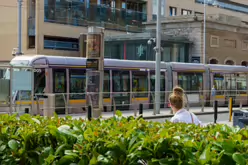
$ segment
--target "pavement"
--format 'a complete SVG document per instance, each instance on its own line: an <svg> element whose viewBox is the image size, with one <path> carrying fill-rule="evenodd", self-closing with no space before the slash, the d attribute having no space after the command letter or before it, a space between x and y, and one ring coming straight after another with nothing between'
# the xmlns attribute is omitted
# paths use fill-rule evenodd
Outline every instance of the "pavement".
<svg viewBox="0 0 248 165"><path fill-rule="evenodd" d="M198 118L202 121L203 125L214 124L213 120L214 118L214 112L213 107L204 107L203 112L201 107L192 107L188 109L193 113L198 116ZM161 109L159 114L154 115L153 113L153 109L145 110L143 112L143 118L147 120L162 122L163 122L168 119L169 119L174 115L172 114L171 113L171 109L167 108L168 109ZM216 122L219 124L225 124L229 126L233 126L233 122L229 122L229 111L228 107L218 107L218 114L219 120ZM123 116L125 117L134 116L139 116L139 112L138 110L136 111L132 110L134 111L121 111ZM82 113L84 114L71 114L69 115L76 119L81 118L85 118L87 117L87 113ZM102 118L104 118L106 119L114 116L114 112L102 112ZM240 108L233 108L233 111L238 110L240 110ZM67 115L58 115L61 117L65 117ZM248 107L244 107L241 109L248 109Z"/></svg>
<svg viewBox="0 0 248 165"><path fill-rule="evenodd" d="M143 118L145 119L149 119L166 118L174 116L171 113L171 109L167 109L169 108L165 109L161 109L159 114L154 115L152 109L146 110L143 111ZM202 112L202 110L201 107L191 107L189 111L193 112L196 115L201 115L214 114L214 111L212 107L205 107ZM129 110L131 111L121 111L123 116L126 117L131 116L139 116L139 113L140 112L132 110L134 111ZM114 112L102 112L102 117L105 118L109 118L114 116ZM228 113L229 111L227 107L219 107L218 110L218 114L224 113ZM85 118L87 114L85 113L81 114L69 114L74 118ZM65 117L67 115L58 115L61 117ZM233 108L233 110L237 109L238 110L240 108ZM247 108L248 110L248 107ZM135 114L136 112L136 115Z"/></svg>
<svg viewBox="0 0 248 165"><path fill-rule="evenodd" d="M188 109L196 115L197 115L200 120L205 124L210 124L214 123L209 121L213 121L214 110L213 107L204 107L203 111L201 107L191 107ZM154 121L158 120L159 122L163 122L167 119L171 118L173 115L170 108L165 108L167 109L161 109L159 114L154 115L153 109L144 110L143 113L143 118L147 120L151 120ZM220 114L224 114L228 115L222 118L224 119L220 119L222 120L217 122L220 124L226 124L232 126L232 122L230 122L228 121L229 117L229 111L228 107L218 107L218 116L222 115ZM123 116L125 117L134 116L139 116L139 111L137 110L131 110L127 111L121 111ZM81 118L87 118L87 113L85 112L86 113L74 114L68 114L71 116L76 119ZM114 112L102 112L102 113L101 117L106 119L114 116ZM240 108L233 108L233 111L238 110L240 110ZM59 117L64 117L67 115L59 115ZM241 109L248 109L248 107L244 107ZM4 112L2 111L1 113L6 113L6 111ZM201 116L205 116L202 118L201 120Z"/></svg>

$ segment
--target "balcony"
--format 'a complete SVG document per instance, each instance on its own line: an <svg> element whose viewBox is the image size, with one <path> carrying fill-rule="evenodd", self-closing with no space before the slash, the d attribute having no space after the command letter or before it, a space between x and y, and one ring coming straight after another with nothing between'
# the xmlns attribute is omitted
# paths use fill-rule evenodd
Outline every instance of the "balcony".
<svg viewBox="0 0 248 165"><path fill-rule="evenodd" d="M128 10L112 8L101 5L93 5L87 6L82 3L78 3L74 5L70 5L62 6L56 5L56 8L51 6L45 5L45 22L64 24L76 26L85 26L94 25L104 27L107 29L121 31L139 32L143 31L142 22L147 22L147 14L145 13Z"/></svg>

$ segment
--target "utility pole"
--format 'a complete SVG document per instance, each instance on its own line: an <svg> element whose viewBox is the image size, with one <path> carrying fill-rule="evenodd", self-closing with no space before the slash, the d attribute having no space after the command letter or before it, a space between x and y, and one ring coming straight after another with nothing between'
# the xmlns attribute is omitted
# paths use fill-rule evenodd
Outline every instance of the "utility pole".
<svg viewBox="0 0 248 165"><path fill-rule="evenodd" d="M22 55L22 4L23 0L17 0L18 2L18 52L17 50L16 55Z"/></svg>
<svg viewBox="0 0 248 165"><path fill-rule="evenodd" d="M160 70L161 56L161 0L157 0L157 18L156 35L156 40L157 38L156 45L156 49L155 47L156 55L156 68L155 75L156 73L155 86L155 105L156 113L159 114L160 112L160 80L161 74Z"/></svg>

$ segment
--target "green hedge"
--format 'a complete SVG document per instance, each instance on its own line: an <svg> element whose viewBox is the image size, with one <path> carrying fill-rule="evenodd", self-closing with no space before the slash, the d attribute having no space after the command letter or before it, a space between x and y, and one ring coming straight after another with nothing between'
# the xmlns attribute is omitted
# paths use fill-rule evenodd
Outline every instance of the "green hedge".
<svg viewBox="0 0 248 165"><path fill-rule="evenodd" d="M199 127L194 125L166 123L151 122L138 118L136 119L132 117L126 118L122 117L119 111L118 115L110 119L100 119L88 121L82 119L74 120L70 117L62 118L55 117L51 119L44 117L34 117L27 115L22 115L18 121L15 116L3 115L0 116L0 165L7 165L15 164L24 165L51 165L55 164L64 165L74 164L85 165L137 165L141 162L145 162L150 165L199 165L203 164L224 165L234 165L232 164L246 165L248 161L248 131L244 129L233 128L223 125L211 125L204 127Z"/></svg>

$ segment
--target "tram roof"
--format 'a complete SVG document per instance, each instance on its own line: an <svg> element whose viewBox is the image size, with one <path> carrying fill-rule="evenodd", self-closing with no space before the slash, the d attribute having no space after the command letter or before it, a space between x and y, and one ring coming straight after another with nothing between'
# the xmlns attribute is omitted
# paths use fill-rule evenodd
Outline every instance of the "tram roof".
<svg viewBox="0 0 248 165"><path fill-rule="evenodd" d="M248 67L235 65L220 65L212 64L208 64L208 66L210 69L210 71L215 72L224 72L228 73L243 72L248 72Z"/></svg>
<svg viewBox="0 0 248 165"><path fill-rule="evenodd" d="M172 70L179 71L195 71L204 72L205 70L205 65L197 63L185 63L175 62L171 62L170 65L172 66Z"/></svg>
<svg viewBox="0 0 248 165"><path fill-rule="evenodd" d="M46 59L49 65L64 65L77 66L86 65L86 58L76 57L57 56L37 55L24 55L20 56L17 56L11 60L16 61L21 60L25 61L29 61L28 65L32 65L36 60L42 59ZM144 61L128 60L108 59L104 59L104 63L105 67L114 67L119 68L117 67L128 68L139 68L154 69L155 67L155 61ZM161 63L161 69L166 68L164 62Z"/></svg>

